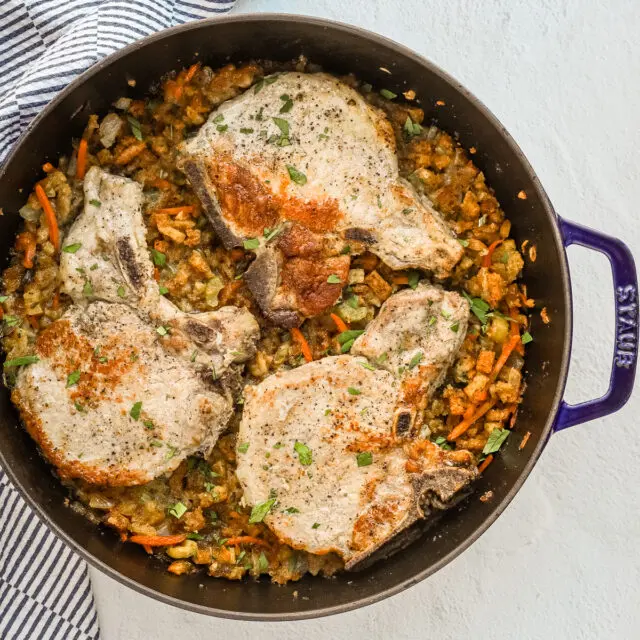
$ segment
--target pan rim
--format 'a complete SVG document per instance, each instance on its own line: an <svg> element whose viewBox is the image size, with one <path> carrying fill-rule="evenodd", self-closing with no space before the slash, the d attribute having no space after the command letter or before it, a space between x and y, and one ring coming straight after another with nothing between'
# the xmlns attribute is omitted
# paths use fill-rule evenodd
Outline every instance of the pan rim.
<svg viewBox="0 0 640 640"><path fill-rule="evenodd" d="M121 573L88 551L50 519L41 506L22 486L0 450L0 463L13 485L42 522L88 563L116 581L142 594L167 604L196 613L229 619L248 621L291 621L317 618L346 612L370 605L402 592L437 572L471 546L500 516L521 488L537 462L551 434L566 384L571 350L573 315L570 278L567 257L557 215L535 172L519 146L494 114L474 95L459 82L428 59L396 41L362 28L337 21L289 13L260 13L219 16L175 26L155 33L134 42L104 58L90 67L71 82L33 119L14 144L0 169L0 181L27 137L58 104L98 73L120 59L128 56L152 43L170 38L175 34L226 23L282 22L308 24L344 32L368 41L401 56L409 58L438 76L468 100L499 132L530 178L553 231L553 240L560 265L560 274L566 311L564 338L559 373L559 380L541 438L513 486L482 523L458 545L428 568L379 592L336 605L298 612L278 613L259 613L234 611L196 604L164 593L141 583Z"/></svg>

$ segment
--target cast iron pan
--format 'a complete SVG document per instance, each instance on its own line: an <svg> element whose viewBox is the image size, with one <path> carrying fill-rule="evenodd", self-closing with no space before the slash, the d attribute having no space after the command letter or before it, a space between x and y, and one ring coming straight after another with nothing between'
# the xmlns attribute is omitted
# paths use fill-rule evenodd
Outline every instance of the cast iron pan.
<svg viewBox="0 0 640 640"><path fill-rule="evenodd" d="M231 582L199 575L177 577L166 572L162 563L146 556L136 545L122 544L114 533L100 530L62 504L66 494L22 427L5 389L0 394L0 461L22 494L49 527L92 564L124 584L167 603L201 613L244 619L283 620L329 615L363 606L403 590L432 574L469 546L502 512L528 476L554 426L558 410L563 409L560 427L613 411L627 400L633 381L635 356L629 356L628 367L615 367L610 395L583 407L560 405L568 367L571 331L570 285L563 242L578 242L606 251L616 267L617 284L626 288L627 303L636 292L632 258L621 243L561 221L553 211L533 171L514 141L491 113L454 80L426 60L394 42L350 26L298 16L256 15L230 17L193 23L156 34L105 59L77 79L38 116L13 150L0 175L0 203L5 213L0 219L0 254L6 263L20 220L18 212L34 182L41 177L41 164L69 151L70 139L80 136L90 113L104 114L118 96L142 97L165 73L200 60L213 67L260 58L286 61L301 55L337 74L352 72L378 89L387 88L397 93L414 88L429 120L458 137L464 146L478 149L474 157L512 222L516 242L526 239L538 246L537 262L526 265L524 276L530 296L546 307L554 321L544 326L535 312L531 332L536 338L526 351L527 389L517 424L517 433L532 432L526 449L518 451L519 436L512 437L475 487L475 494L433 524L428 532L403 551L360 572L342 574L330 580L309 577L282 587L266 581ZM634 322L626 345L634 347L638 334ZM490 489L495 496L484 503L477 498ZM516 198L521 189L529 195L526 201ZM130 78L136 81L135 89L126 84Z"/></svg>

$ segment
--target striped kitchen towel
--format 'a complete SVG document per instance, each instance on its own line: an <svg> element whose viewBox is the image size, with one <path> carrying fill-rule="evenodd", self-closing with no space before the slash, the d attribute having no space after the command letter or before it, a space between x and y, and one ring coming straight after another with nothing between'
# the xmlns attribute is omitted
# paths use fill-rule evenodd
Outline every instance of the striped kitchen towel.
<svg viewBox="0 0 640 640"><path fill-rule="evenodd" d="M226 12L232 8L235 0L0 0L0 165L6 157L12 145L34 116L61 90L79 74L101 58L133 41L169 26ZM0 468L0 640L32 640L41 639L80 640L99 638L98 619L85 563L47 529L29 509Z"/></svg>

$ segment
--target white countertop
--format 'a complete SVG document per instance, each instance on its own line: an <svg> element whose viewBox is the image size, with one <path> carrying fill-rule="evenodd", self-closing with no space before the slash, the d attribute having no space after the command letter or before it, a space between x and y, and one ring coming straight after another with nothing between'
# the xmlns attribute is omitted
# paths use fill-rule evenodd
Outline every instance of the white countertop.
<svg viewBox="0 0 640 640"><path fill-rule="evenodd" d="M483 638L640 638L640 537L639 392L618 414L555 434L520 493L499 520L468 550L434 576L406 592L367 608L330 618L292 623L250 623L210 618L175 609L138 594L91 570L104 640L248 639L311 640L357 637L374 639L479 637ZM239 0L236 12L265 11L297 12L348 22L384 34L427 56L463 83L499 117L527 155L559 214L626 240L640 261L638 154L640 147L640 8L637 0L598 2L583 0L452 0ZM569 252L575 302L574 348L567 397L571 402L596 397L606 388L613 343L613 294L608 263L603 256L573 247Z"/></svg>

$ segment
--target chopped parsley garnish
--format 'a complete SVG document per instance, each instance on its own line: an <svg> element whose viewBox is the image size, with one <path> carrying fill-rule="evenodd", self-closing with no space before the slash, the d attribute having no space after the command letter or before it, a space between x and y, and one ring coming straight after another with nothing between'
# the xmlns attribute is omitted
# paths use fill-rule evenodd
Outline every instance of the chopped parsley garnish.
<svg viewBox="0 0 640 640"><path fill-rule="evenodd" d="M387 89L382 89L381 91L380 89L380 94L385 98L389 100L394 100L397 96L397 94L396 94L391 91Z"/></svg>
<svg viewBox="0 0 640 640"><path fill-rule="evenodd" d="M292 181L299 185L305 185L307 181L307 178L305 174L301 172L291 165L286 165L289 175Z"/></svg>
<svg viewBox="0 0 640 640"><path fill-rule="evenodd" d="M91 282L87 280L84 285L83 290L83 294L87 297L93 296L94 291Z"/></svg>
<svg viewBox="0 0 640 640"><path fill-rule="evenodd" d="M188 509L182 502L178 502L168 509L168 513L178 519L179 519L186 513Z"/></svg>
<svg viewBox="0 0 640 640"><path fill-rule="evenodd" d="M341 353L347 353L351 348L356 338L365 332L362 330L349 330L340 333L337 337L338 342L341 346Z"/></svg>
<svg viewBox="0 0 640 640"><path fill-rule="evenodd" d="M442 308L440 313L443 318L448 319L451 317L451 313L447 310L443 308Z"/></svg>
<svg viewBox="0 0 640 640"><path fill-rule="evenodd" d="M39 357L34 355L27 355L29 356L24 356L5 361L3 365L4 368L12 367L17 366L21 366L33 364L39 362Z"/></svg>
<svg viewBox="0 0 640 640"><path fill-rule="evenodd" d="M243 245L244 249L249 250L254 250L258 248L260 244L260 242L258 238L249 238L243 241Z"/></svg>
<svg viewBox="0 0 640 640"><path fill-rule="evenodd" d="M159 288L159 292L161 295L165 295L169 293L169 291L167 287L165 286L160 286Z"/></svg>
<svg viewBox="0 0 640 640"><path fill-rule="evenodd" d="M97 263L94 263L90 268L91 271L97 270L99 268Z"/></svg>
<svg viewBox="0 0 640 640"><path fill-rule="evenodd" d="M218 114L213 120L213 122L217 124L223 122L224 118L224 115L222 114Z"/></svg>
<svg viewBox="0 0 640 640"><path fill-rule="evenodd" d="M434 325L437 321L437 319L435 316L431 316L429 319L428 324L430 326Z"/></svg>
<svg viewBox="0 0 640 640"><path fill-rule="evenodd" d="M364 451L357 454L356 456L357 466L362 467L371 465L373 461L373 457L372 452L368 451Z"/></svg>
<svg viewBox="0 0 640 640"><path fill-rule="evenodd" d="M258 559L258 569L260 572L264 572L268 570L269 564L268 560L265 555L262 551Z"/></svg>
<svg viewBox="0 0 640 640"><path fill-rule="evenodd" d="M73 386L77 384L81 376L81 372L78 370L74 371L68 375L67 380L66 388L72 387Z"/></svg>
<svg viewBox="0 0 640 640"><path fill-rule="evenodd" d="M525 331L521 337L521 341L523 345L527 344L533 341L533 337L531 335L528 331Z"/></svg>
<svg viewBox="0 0 640 640"><path fill-rule="evenodd" d="M99 207L101 207L102 202L96 199L92 199L88 201L92 206Z"/></svg>
<svg viewBox="0 0 640 640"><path fill-rule="evenodd" d="M473 312L483 325L487 323L487 315L490 309L490 305L482 299L475 297L473 298L463 291L463 295L468 301L470 305L471 311Z"/></svg>
<svg viewBox="0 0 640 640"><path fill-rule="evenodd" d="M155 265L160 267L165 266L166 262L166 255L159 251L154 248L151 250L152 256L153 261Z"/></svg>
<svg viewBox="0 0 640 640"><path fill-rule="evenodd" d="M127 119L130 125L132 133L137 140L142 141L143 139L140 122L136 119L129 115Z"/></svg>
<svg viewBox="0 0 640 640"><path fill-rule="evenodd" d="M120 285L117 290L117 295L122 298L124 298L126 294L126 291L124 286Z"/></svg>
<svg viewBox="0 0 640 640"><path fill-rule="evenodd" d="M237 451L241 453L245 453L248 451L249 447L249 443L243 443L239 445L238 444Z"/></svg>
<svg viewBox="0 0 640 640"><path fill-rule="evenodd" d="M7 295L3 295L1 296L0 297L0 304L4 303L8 298L8 296Z"/></svg>
<svg viewBox="0 0 640 640"><path fill-rule="evenodd" d="M80 243L74 243L63 247L62 251L66 253L74 254L75 253L81 248L82 244Z"/></svg>
<svg viewBox="0 0 640 640"><path fill-rule="evenodd" d="M157 333L161 336L165 336L169 333L168 329L164 326L159 326L156 330Z"/></svg>
<svg viewBox="0 0 640 640"><path fill-rule="evenodd" d="M465 248L469 246L469 241L466 239L458 238L458 242Z"/></svg>
<svg viewBox="0 0 640 640"><path fill-rule="evenodd" d="M327 416L332 414L332 410L330 408L326 408L324 412L324 416Z"/></svg>
<svg viewBox="0 0 640 640"><path fill-rule="evenodd" d="M260 79L255 85L254 94L258 93L262 90L264 86L274 83L277 79L278 75L274 75L269 77Z"/></svg>
<svg viewBox="0 0 640 640"><path fill-rule="evenodd" d="M367 362L360 361L359 364L364 368L371 371L375 371L376 369L376 367L371 364Z"/></svg>
<svg viewBox="0 0 640 640"><path fill-rule="evenodd" d="M418 271L411 271L407 274L408 280L408 285L409 285L411 289L415 290L417 287L420 279L420 275Z"/></svg>
<svg viewBox="0 0 640 640"><path fill-rule="evenodd" d="M482 453L486 455L494 453L498 451L509 435L509 430L505 429L494 429L490 434L484 447Z"/></svg>
<svg viewBox="0 0 640 640"><path fill-rule="evenodd" d="M327 283L334 284L341 284L342 282L340 278L335 274L330 274L327 279Z"/></svg>
<svg viewBox="0 0 640 640"><path fill-rule="evenodd" d="M11 315L5 315L3 319L3 320L8 327L19 326L22 322L22 321L19 317Z"/></svg>
<svg viewBox="0 0 640 640"><path fill-rule="evenodd" d="M139 401L135 403L134 404L130 410L129 414L135 421L139 420L142 408L142 403L143 402Z"/></svg>
<svg viewBox="0 0 640 640"><path fill-rule="evenodd" d="M196 348L192 353L191 356L190 360L191 362L195 362L197 357L198 351Z"/></svg>
<svg viewBox="0 0 640 640"><path fill-rule="evenodd" d="M362 391L358 389L353 387L348 387L348 389L347 390L350 395L355 395L353 396L361 395Z"/></svg>
<svg viewBox="0 0 640 640"><path fill-rule="evenodd" d="M157 440L151 440L149 444L151 446L159 448L163 446L163 444L161 441Z"/></svg>
<svg viewBox="0 0 640 640"><path fill-rule="evenodd" d="M411 138L418 135L422 132L422 128L420 124L413 122L410 116L407 116L403 129L408 138Z"/></svg>
<svg viewBox="0 0 640 640"><path fill-rule="evenodd" d="M400 212L404 215L407 215L413 212L415 210L412 208L405 208Z"/></svg>
<svg viewBox="0 0 640 640"><path fill-rule="evenodd" d="M421 352L417 352L411 359L408 365L407 366L408 369L412 369L416 367L421 361L423 357L423 353Z"/></svg>
<svg viewBox="0 0 640 640"><path fill-rule="evenodd" d="M249 520L249 524L253 524L257 523L262 522L269 513L275 504L277 500L276 498L271 498L266 501L255 505L254 505L251 512Z"/></svg>
<svg viewBox="0 0 640 640"><path fill-rule="evenodd" d="M216 129L217 129L218 132L226 132L228 129L228 125L224 124L225 125L217 125Z"/></svg>
<svg viewBox="0 0 640 640"><path fill-rule="evenodd" d="M459 323L456 322L450 326L450 330L457 333L459 329Z"/></svg>
<svg viewBox="0 0 640 640"><path fill-rule="evenodd" d="M239 132L243 134L250 134L254 132L254 129L252 128L246 128L244 127L239 129Z"/></svg>
<svg viewBox="0 0 640 640"><path fill-rule="evenodd" d="M444 450L452 450L453 448L452 446L447 440L444 436L438 436L434 442L437 445Z"/></svg>
<svg viewBox="0 0 640 640"><path fill-rule="evenodd" d="M83 405L76 401L74 404L75 409L79 412L83 412L85 411L85 407Z"/></svg>
<svg viewBox="0 0 640 640"><path fill-rule="evenodd" d="M280 109L278 113L285 113L289 112L292 108L293 106L293 102L291 98L286 94L284 94L280 96L280 98L283 102L283 104Z"/></svg>
<svg viewBox="0 0 640 640"><path fill-rule="evenodd" d="M149 420L146 420L142 422L146 429L154 429L155 427L153 421Z"/></svg>
<svg viewBox="0 0 640 640"><path fill-rule="evenodd" d="M194 540L203 540L204 536L196 532L191 532L186 535L187 539Z"/></svg>
<svg viewBox="0 0 640 640"><path fill-rule="evenodd" d="M380 365L387 361L388 357L388 353L386 352L385 352L375 359L375 360L378 365Z"/></svg>
<svg viewBox="0 0 640 640"><path fill-rule="evenodd" d="M174 457L179 450L179 448L169 444L167 444L168 451L165 455L165 460L169 460Z"/></svg>
<svg viewBox="0 0 640 640"><path fill-rule="evenodd" d="M340 253L342 254L340 255L348 255L351 253L351 249L350 245L345 245L342 249Z"/></svg>
<svg viewBox="0 0 640 640"><path fill-rule="evenodd" d="M289 514L300 513L299 509L298 509L294 507L289 507L284 510L284 514L285 513Z"/></svg>
<svg viewBox="0 0 640 640"><path fill-rule="evenodd" d="M285 119L277 117L272 118L273 121L279 129L281 133L284 138L288 138L290 131L289 122ZM280 146L286 146L285 144Z"/></svg>
<svg viewBox="0 0 640 640"><path fill-rule="evenodd" d="M302 442L296 441L294 445L294 449L298 456L299 462L304 466L308 466L312 464L312 452L310 448Z"/></svg>
<svg viewBox="0 0 640 640"><path fill-rule="evenodd" d="M280 234L281 234L284 229L283 225L278 225L272 229L270 228L265 228L263 232L266 242L268 242Z"/></svg>
<svg viewBox="0 0 640 640"><path fill-rule="evenodd" d="M312 529L317 529L321 526L319 522L318 524L317 522L312 525Z"/></svg>

